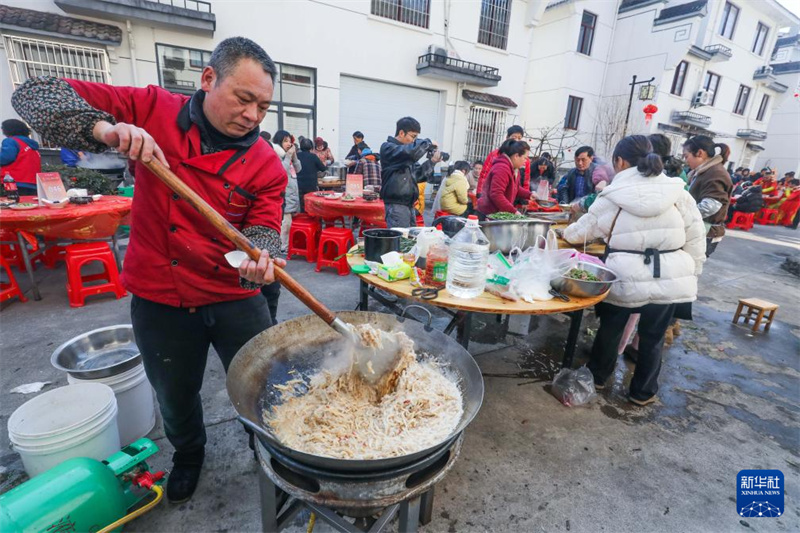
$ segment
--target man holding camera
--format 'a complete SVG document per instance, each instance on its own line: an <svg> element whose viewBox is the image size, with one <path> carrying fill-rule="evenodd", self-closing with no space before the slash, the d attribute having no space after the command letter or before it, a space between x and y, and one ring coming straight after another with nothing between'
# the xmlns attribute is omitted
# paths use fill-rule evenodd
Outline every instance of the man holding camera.
<svg viewBox="0 0 800 533"><path fill-rule="evenodd" d="M380 194L385 206L385 219L388 228L399 227L416 227L414 204L419 195L418 183L427 181L433 173L433 165L441 159L441 154L434 143L428 139L418 139L421 128L419 122L411 117L404 117L397 121L395 136L387 138L380 148L380 156L382 163L381 181L382 185ZM427 154L429 159L421 165L417 165L417 161Z"/></svg>

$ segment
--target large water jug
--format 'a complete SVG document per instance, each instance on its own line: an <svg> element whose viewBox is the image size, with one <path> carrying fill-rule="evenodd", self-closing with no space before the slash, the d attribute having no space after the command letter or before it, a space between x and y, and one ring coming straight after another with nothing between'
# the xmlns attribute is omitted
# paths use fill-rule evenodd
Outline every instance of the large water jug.
<svg viewBox="0 0 800 533"><path fill-rule="evenodd" d="M480 229L476 215L470 215L463 229L458 232L452 239L450 245L446 286L449 293L456 297L467 299L478 297L484 291L486 280L486 271L489 253L489 241Z"/></svg>

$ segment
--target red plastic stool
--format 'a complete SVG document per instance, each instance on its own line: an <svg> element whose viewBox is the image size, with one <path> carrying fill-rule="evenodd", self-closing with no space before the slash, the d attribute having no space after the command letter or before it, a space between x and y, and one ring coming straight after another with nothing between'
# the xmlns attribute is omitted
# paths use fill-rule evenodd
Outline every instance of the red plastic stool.
<svg viewBox="0 0 800 533"><path fill-rule="evenodd" d="M9 282L0 282L0 303L16 297L22 302L27 302L27 299L21 291L6 259L0 256L0 265L5 271L9 279Z"/></svg>
<svg viewBox="0 0 800 533"><path fill-rule="evenodd" d="M341 227L344 228L346 227L344 216L338 216L340 217L326 218L321 218L322 223L325 228L330 227L336 227L336 223L341 223Z"/></svg>
<svg viewBox="0 0 800 533"><path fill-rule="evenodd" d="M755 213L744 213L735 211L733 215L732 220L725 226L729 229L741 229L745 231L748 231L753 228Z"/></svg>
<svg viewBox="0 0 800 533"><path fill-rule="evenodd" d="M755 223L763 225L773 225L777 224L779 212L777 209L762 208L758 213L755 219Z"/></svg>
<svg viewBox="0 0 800 533"><path fill-rule="evenodd" d="M321 229L319 224L315 219L309 218L306 219L295 216L292 221L289 236L289 246L287 255L287 259L291 259L293 254L298 255L305 256L307 262L312 263L316 260L318 237Z"/></svg>
<svg viewBox="0 0 800 533"><path fill-rule="evenodd" d="M6 244L0 245L0 255L10 263L17 267L18 270L23 273L27 271L22 253L19 250L19 246L17 236L17 232L12 230L0 229L0 241L11 242L15 244ZM30 245L30 253L36 252L40 249L38 242L34 236L23 232L27 245ZM31 259L32 267L35 271L36 261L43 261L43 254Z"/></svg>
<svg viewBox="0 0 800 533"><path fill-rule="evenodd" d="M317 259L316 272L320 272L321 268L326 267L334 267L338 269L338 275L343 276L348 275L350 270L345 253L355 244L351 229L330 227L322 230L319 243ZM338 259L334 259L339 256L343 256Z"/></svg>
<svg viewBox="0 0 800 533"><path fill-rule="evenodd" d="M114 256L108 243L96 243L74 244L67 246L66 259L68 282L67 287L68 295L71 307L82 307L85 303L85 297L108 292L113 292L118 300L128 295L121 283ZM81 267L93 261L100 261L104 267L103 273L81 276ZM101 280L107 282L99 284L86 286L85 283Z"/></svg>
<svg viewBox="0 0 800 533"><path fill-rule="evenodd" d="M42 261L46 268L54 269L57 263L61 261L65 261L66 259L67 246L54 245L47 248L42 256Z"/></svg>

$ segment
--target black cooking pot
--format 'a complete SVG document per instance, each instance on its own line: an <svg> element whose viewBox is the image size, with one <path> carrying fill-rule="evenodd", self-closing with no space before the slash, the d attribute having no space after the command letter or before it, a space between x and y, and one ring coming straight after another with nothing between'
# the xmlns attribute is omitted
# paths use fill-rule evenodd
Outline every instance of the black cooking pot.
<svg viewBox="0 0 800 533"><path fill-rule="evenodd" d="M402 234L400 231L388 229L371 229L363 232L364 238L365 260L380 262L381 255L394 251L399 251L400 247Z"/></svg>

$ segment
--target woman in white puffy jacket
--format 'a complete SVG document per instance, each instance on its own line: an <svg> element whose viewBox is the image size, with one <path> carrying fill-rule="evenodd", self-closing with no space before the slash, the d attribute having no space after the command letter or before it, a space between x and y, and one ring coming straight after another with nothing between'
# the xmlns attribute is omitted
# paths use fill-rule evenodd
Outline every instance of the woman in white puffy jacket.
<svg viewBox="0 0 800 533"><path fill-rule="evenodd" d="M651 144L645 136L636 135L623 138L615 148L612 161L616 174L611 184L600 192L586 215L564 230L564 239L575 244L602 237L608 245L607 266L619 276L605 301L595 308L601 322L588 363L598 389L602 389L614 371L618 355L617 348L630 313L641 313L639 356L630 387L629 401L642 406L654 402L657 391L664 335L673 315L675 304L694 301L697 293L697 280L705 260L705 229L695 201L684 188L685 184L680 178L671 178L664 175L661 157L653 153Z"/></svg>

